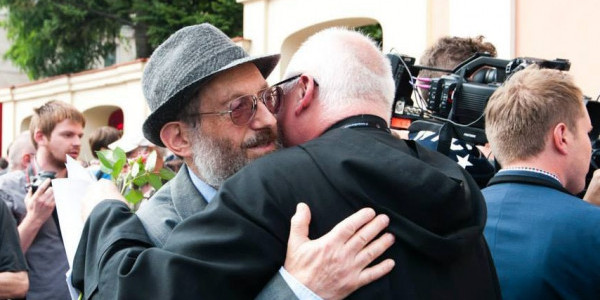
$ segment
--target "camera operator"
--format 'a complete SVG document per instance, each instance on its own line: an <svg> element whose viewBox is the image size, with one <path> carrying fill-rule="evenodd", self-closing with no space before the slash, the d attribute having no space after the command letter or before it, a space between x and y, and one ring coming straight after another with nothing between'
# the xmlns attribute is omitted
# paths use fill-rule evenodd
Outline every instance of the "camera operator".
<svg viewBox="0 0 600 300"><path fill-rule="evenodd" d="M497 53L494 45L489 42L485 42L483 36L471 37L447 37L441 38L424 52L420 59L420 66L433 67L440 69L452 70L461 63L477 53L486 52L495 57ZM484 147L479 148L469 143L455 138L451 138L448 151L441 151L458 163L471 174L481 188L485 186L495 171L494 167L488 160L489 151ZM429 148L435 150L440 150L438 147L440 136L439 128L432 127L431 130L425 130L409 133L408 137ZM419 79L428 78L440 77L448 73L423 69L419 74ZM428 97L428 89L424 89L420 87L417 90L422 98L426 101ZM484 150L483 154L480 150Z"/></svg>
<svg viewBox="0 0 600 300"><path fill-rule="evenodd" d="M591 144L588 135L592 128L589 116L583 104L583 94L575 84L571 76L561 71L531 67L516 73L494 92L485 109L485 128L493 153L504 168L498 172L483 191L488 207L488 217L485 233L496 267L504 299L600 299L600 256L596 253L600 247L600 208L573 196L583 190L590 160Z"/></svg>
<svg viewBox="0 0 600 300"><path fill-rule="evenodd" d="M484 37L480 35L476 37L450 37L448 36L440 38L437 42L427 49L420 58L420 65L425 66L443 69L452 70L465 60L477 53L487 52L494 58L497 54L495 46L489 42L484 42ZM447 74L439 71L425 70L421 70L418 76L427 78L440 77ZM427 93L423 91L423 97L427 97Z"/></svg>
<svg viewBox="0 0 600 300"><path fill-rule="evenodd" d="M9 181L8 174L0 177L0 185L2 189L0 196L9 206L17 221L21 247L24 253L29 269L29 290L27 294L27 299L69 299L70 296L66 282L65 275L68 269L68 263L56 218L54 197L49 178L56 177L66 177L66 155L77 158L79 154L85 121L83 114L69 104L58 101L50 101L35 110L30 125L30 136L37 152L27 168L17 175L18 180ZM28 186L37 187L37 191L28 190Z"/></svg>

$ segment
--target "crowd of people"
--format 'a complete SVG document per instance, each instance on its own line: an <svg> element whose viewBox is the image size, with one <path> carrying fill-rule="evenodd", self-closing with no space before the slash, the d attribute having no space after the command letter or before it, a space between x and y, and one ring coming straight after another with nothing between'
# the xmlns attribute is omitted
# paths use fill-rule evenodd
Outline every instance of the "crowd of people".
<svg viewBox="0 0 600 300"><path fill-rule="evenodd" d="M77 288L82 299L496 299L597 299L600 295L599 257L594 252L600 241L594 225L600 223L600 172L596 175L583 200L574 196L584 189L591 154L590 121L581 92L570 75L561 71L530 67L511 76L490 98L485 111L485 128L491 151L501 168L486 186L473 170L457 164L453 154L480 152L476 146L452 140L453 152L447 156L435 151L436 133L399 138L388 128L395 91L390 63L373 40L351 29L329 28L310 36L290 59L281 82L268 86L266 79L279 61L279 55L250 56L213 25L201 24L180 29L160 45L151 56L142 76L142 89L151 112L143 124L143 135L126 135L112 127L101 127L88 137L92 152L120 147L131 160L157 150L158 167L169 166L178 174L161 188L151 193L138 211L132 211L120 191L94 160L89 165L90 173L98 179L83 197L82 217L86 222L69 278L64 277L70 267L62 241L51 184L48 178L32 190L32 181L44 172L55 178L67 177L66 156L78 158L86 119L73 105L53 100L34 110L29 131L18 136L8 148L6 174L0 176L0 224L0 298L70 299L68 283ZM475 52L485 51L495 56L495 47L478 38L443 38L426 51L420 62L449 70ZM479 155L488 167L488 155Z"/></svg>

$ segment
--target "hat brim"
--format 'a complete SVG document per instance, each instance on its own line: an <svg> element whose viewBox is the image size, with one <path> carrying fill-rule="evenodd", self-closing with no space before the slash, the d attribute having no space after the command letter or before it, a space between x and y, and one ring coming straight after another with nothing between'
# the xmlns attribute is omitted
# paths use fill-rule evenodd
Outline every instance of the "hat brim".
<svg viewBox="0 0 600 300"><path fill-rule="evenodd" d="M183 110L190 98L197 90L201 85L209 81L214 75L236 67L246 63L250 62L256 65L262 75L265 79L269 76L279 61L280 55L276 54L274 55L267 55L250 57L246 57L233 61L225 66L193 82L179 91L148 116L143 125L143 131L144 135L149 141L158 146L165 147L164 143L160 140L160 132L163 126L167 123L175 120L178 114Z"/></svg>

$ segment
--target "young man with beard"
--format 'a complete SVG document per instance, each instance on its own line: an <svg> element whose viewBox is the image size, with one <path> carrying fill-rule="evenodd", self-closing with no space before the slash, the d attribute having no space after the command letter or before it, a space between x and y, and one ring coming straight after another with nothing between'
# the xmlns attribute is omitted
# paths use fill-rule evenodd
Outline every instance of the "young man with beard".
<svg viewBox="0 0 600 300"><path fill-rule="evenodd" d="M0 184L3 188L0 195L10 208L17 221L21 247L24 253L29 269L29 289L26 299L68 299L70 295L67 287L65 275L69 267L65 251L60 234L57 218L53 216L55 205L53 193L50 184L50 180L46 180L33 195L28 186L40 172L53 172L57 178L66 177L66 155L77 158L79 154L85 121L83 114L71 105L60 101L50 101L35 110L30 125L30 136L37 151L34 158L30 164L23 172L17 171L0 177ZM11 185L6 181L10 179ZM6 177L10 175L18 177Z"/></svg>
<svg viewBox="0 0 600 300"><path fill-rule="evenodd" d="M281 97L279 88L269 88L265 80L278 61L279 55L250 57L219 30L208 24L185 27L174 34L155 50L145 70L142 82L145 94L152 112L144 124L144 135L153 143L165 146L184 160L185 164L175 177L153 196L137 213L139 220L133 216L118 230L133 239L140 239L144 232L135 233L140 220L150 240L141 239L146 245L163 246L176 225L205 208L223 182L253 160L278 149L275 113ZM388 261L371 268L365 267L391 244L391 238L377 240L369 248L363 249L386 225L387 219L382 216L376 218L373 210L364 210L340 225L337 230L319 240L309 241L307 237L309 211L303 210L294 220L295 227L291 229L291 236L296 238L291 245L295 254L287 261L293 268L274 270L269 276L275 275L270 283L263 282L261 288L266 285L261 297L287 299L296 297L304 299L326 289L335 296L339 289L342 295L372 281L388 272L393 265ZM111 284L117 280L117 265L106 265L100 278L96 277L95 264L80 266L82 259L93 259L94 255L83 252L81 248L87 241L95 244L95 240L86 240L85 233L75 261L73 277L75 286L84 292L85 297L105 299L122 298L147 298L143 291L136 289L127 291ZM178 289L188 297L170 291L151 295L155 298L168 298L211 297L209 293L200 289L203 280L191 277L178 279L183 286L194 281L193 288ZM339 244L338 253L318 258L323 251L322 244ZM300 283L293 277L300 273L311 277L324 276L324 281L304 280ZM339 256L352 256L362 254L365 260L348 262L338 259ZM339 276L356 270L356 275L344 281L336 280ZM343 244L353 238L356 242L347 247ZM101 187L97 194L107 195L106 189ZM375 220L360 229L362 225L371 219ZM197 228L197 234L202 235L203 228ZM169 280L170 274L164 272L165 280ZM135 291L134 295L122 295ZM112 184L107 189L115 189ZM249 276L246 281L254 281ZM358 230L356 237L351 235ZM325 270L319 266L328 266Z"/></svg>
<svg viewBox="0 0 600 300"><path fill-rule="evenodd" d="M148 249L143 240L121 230L123 224L133 224L136 220L125 212L127 206L115 201L104 201L95 208L88 220L75 262L92 274L116 281L113 285L122 299L155 297L162 298L247 299L255 296L283 263L288 270L297 267L288 258L302 255L294 248L295 238L291 235L288 221L296 210L302 212L307 208L299 202L307 202L315 214L310 230L310 237L321 236L343 219L366 205L390 214L392 232L404 242L394 244L384 255L385 262L395 258L402 262L391 273L351 294L353 289L337 294L325 288L318 294L324 298L403 299L497 299L499 295L494 269L482 234L485 218L483 199L474 182L464 170L441 154L425 150L414 143L397 139L389 132L388 124L394 88L390 64L371 40L355 32L336 29L316 34L302 46L290 61L287 84L275 90L288 92L271 106L277 115L287 148L254 161L223 183L217 195L205 209L181 222L173 231L163 247ZM220 94L221 106L200 107L197 112L229 115L234 123L251 120L253 110L237 110L236 85L228 85L234 95ZM267 87L256 75L260 69L251 66L231 75L246 78L241 84L249 90L259 91ZM299 281L328 281L326 271L315 274L297 274ZM368 257L377 256L375 248L365 253L343 258L346 262L363 261ZM335 278L337 282L346 282L359 275L361 269ZM338 249L324 242L322 255L335 255ZM216 123L209 132L219 132L226 125ZM350 239L346 244L365 246L357 240ZM267 109L256 98L250 96L260 109ZM384 234L380 239L392 241L392 235ZM184 131L183 127L172 128L173 134ZM272 148L268 144L255 150Z"/></svg>

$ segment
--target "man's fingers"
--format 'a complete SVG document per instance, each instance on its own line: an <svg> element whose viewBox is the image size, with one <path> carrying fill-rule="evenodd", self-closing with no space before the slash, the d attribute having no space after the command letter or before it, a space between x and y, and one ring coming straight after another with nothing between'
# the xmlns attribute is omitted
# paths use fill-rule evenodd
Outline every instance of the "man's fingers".
<svg viewBox="0 0 600 300"><path fill-rule="evenodd" d="M363 226L367 223L371 221L376 216L375 211L371 208L364 208L348 217L341 222L336 225L331 231L324 236L328 238L338 242L345 243Z"/></svg>
<svg viewBox="0 0 600 300"><path fill-rule="evenodd" d="M290 233L288 243L288 249L295 249L296 247L304 242L308 241L309 227L311 216L310 210L305 203L299 203L296 208L296 213L292 216L290 228Z"/></svg>
<svg viewBox="0 0 600 300"><path fill-rule="evenodd" d="M45 193L46 189L50 186L51 180L48 178L47 177L37 189L34 195L39 195Z"/></svg>
<svg viewBox="0 0 600 300"><path fill-rule="evenodd" d="M391 259L387 259L374 266L365 269L359 274L358 283L357 281L358 286L357 289L370 283L378 279L387 274L392 270L395 265L395 261Z"/></svg>
<svg viewBox="0 0 600 300"><path fill-rule="evenodd" d="M50 187L51 181L51 179L50 178L46 178L42 183L39 188L44 189L46 189L49 185Z"/></svg>
<svg viewBox="0 0 600 300"><path fill-rule="evenodd" d="M390 233L386 233L363 249L356 255L356 261L359 266L364 267L368 265L381 255L395 243L395 237Z"/></svg>
<svg viewBox="0 0 600 300"><path fill-rule="evenodd" d="M50 187L49 188L48 187L44 193L45 200L43 200L47 203L54 203L54 200L53 189L54 188Z"/></svg>
<svg viewBox="0 0 600 300"><path fill-rule="evenodd" d="M356 253L363 248L369 243L385 229L389 224L389 217L385 215L381 214L362 227L359 231L350 238L346 244L348 247L349 251Z"/></svg>

